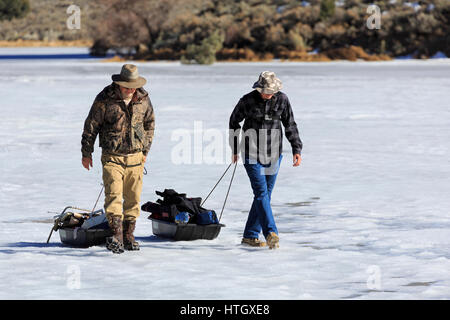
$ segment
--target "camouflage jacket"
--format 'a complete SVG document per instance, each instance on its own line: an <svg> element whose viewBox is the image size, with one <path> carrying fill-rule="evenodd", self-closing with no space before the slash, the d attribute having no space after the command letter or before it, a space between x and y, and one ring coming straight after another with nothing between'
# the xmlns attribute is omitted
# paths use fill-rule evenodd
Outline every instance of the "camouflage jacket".
<svg viewBox="0 0 450 320"><path fill-rule="evenodd" d="M82 146L81 150L83 157L91 157L94 150L94 144L98 133L99 137L99 144L103 151L120 154L127 154L142 151L144 155L147 155L151 145L154 133L154 114L152 105L147 92L143 88L137 89L131 101L127 107L121 97L119 89L117 85L113 83L102 90L97 96L84 123L84 129L81 142Z"/></svg>

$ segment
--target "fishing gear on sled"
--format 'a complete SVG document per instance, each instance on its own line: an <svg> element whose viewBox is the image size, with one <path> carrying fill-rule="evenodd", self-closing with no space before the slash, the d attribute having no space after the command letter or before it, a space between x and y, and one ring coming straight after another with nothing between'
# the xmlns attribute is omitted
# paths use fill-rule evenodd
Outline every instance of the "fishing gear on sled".
<svg viewBox="0 0 450 320"><path fill-rule="evenodd" d="M225 225L220 223L229 195L237 166L236 162L228 187L219 217L214 210L205 208L203 206L227 173L233 164L229 165L203 201L201 197L191 198L184 193L179 193L172 189L166 189L161 192L156 190L156 194L162 198L154 202L148 202L141 206L142 211L152 212L148 218L152 221L153 233L157 236L178 240L215 239ZM105 243L107 238L113 235L103 209L95 210L104 188L103 184L92 210L84 209L73 206L69 206L63 209L61 213L54 217L54 224L46 241L49 242L54 231L59 231L61 242L67 245L78 247L87 247Z"/></svg>
<svg viewBox="0 0 450 320"><path fill-rule="evenodd" d="M237 164L236 162L233 172L219 217L218 219L214 210L204 208L203 205L229 170L232 164L230 164L203 201L202 198L190 198L184 193L179 193L172 189L166 189L162 192L158 191L155 192L163 199L158 199L155 203L150 201L142 205L141 209L152 214L147 218L152 220L152 226L154 235L177 240L191 240L204 239L211 240L216 238L220 231L221 227L226 227L220 221L227 201L233 180Z"/></svg>
<svg viewBox="0 0 450 320"><path fill-rule="evenodd" d="M65 207L60 214L54 216L54 224L47 239L48 244L54 231L59 231L61 241L65 244L76 246L86 247L97 244L102 244L111 233L106 217L103 209L95 210L96 207L104 188L103 185L92 210L89 210L72 206Z"/></svg>
<svg viewBox="0 0 450 320"><path fill-rule="evenodd" d="M70 228L81 227L85 221L92 218L103 214L103 210L100 210L93 212L89 210L76 207L72 206L67 206L69 207L64 208L62 212L58 215L54 217L54 224L47 239L47 243L49 243L51 237L53 232L58 230L62 228Z"/></svg>

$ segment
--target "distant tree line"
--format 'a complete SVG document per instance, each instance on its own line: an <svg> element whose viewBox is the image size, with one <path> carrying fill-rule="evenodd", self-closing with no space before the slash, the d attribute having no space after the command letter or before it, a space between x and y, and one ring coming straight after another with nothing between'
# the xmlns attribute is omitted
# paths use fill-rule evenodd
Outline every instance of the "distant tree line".
<svg viewBox="0 0 450 320"><path fill-rule="evenodd" d="M450 0L420 0L413 3L402 0L310 0L306 1L282 0L164 0L101 0L105 7L104 15L98 19L98 23L93 33L95 42L91 52L99 55L104 54L108 49L140 59L181 59L185 62L212 63L217 58L222 60L231 59L255 60L276 58L287 59L304 58L308 57L307 52L312 50L329 58L340 58L339 53L345 48L359 48L356 54L384 55L393 57L411 54L420 58L431 56L440 51L450 57ZM366 10L369 4L376 4L381 10L381 29L369 29L366 24L370 14Z"/></svg>

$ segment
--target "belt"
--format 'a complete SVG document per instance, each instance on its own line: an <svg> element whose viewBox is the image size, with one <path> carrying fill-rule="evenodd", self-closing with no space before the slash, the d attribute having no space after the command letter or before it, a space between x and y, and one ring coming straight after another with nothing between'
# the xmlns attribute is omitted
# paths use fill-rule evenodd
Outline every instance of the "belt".
<svg viewBox="0 0 450 320"><path fill-rule="evenodd" d="M141 152L140 150L133 153L125 154L116 153L112 152L105 152L104 155L110 155L115 156L126 157L133 156ZM128 168L141 166L143 164L141 163L130 165L125 164L121 163L111 160L107 160L104 162L107 162L122 166L124 168Z"/></svg>
<svg viewBox="0 0 450 320"><path fill-rule="evenodd" d="M105 155L109 155L118 156L126 157L135 155L143 151L139 150L138 150L130 153L125 154L119 153L110 152L108 151L109 152L104 152Z"/></svg>
<svg viewBox="0 0 450 320"><path fill-rule="evenodd" d="M111 160L107 160L104 162L107 162L122 166L124 168L128 168L142 166L142 163L141 163L130 165L125 164L116 162Z"/></svg>

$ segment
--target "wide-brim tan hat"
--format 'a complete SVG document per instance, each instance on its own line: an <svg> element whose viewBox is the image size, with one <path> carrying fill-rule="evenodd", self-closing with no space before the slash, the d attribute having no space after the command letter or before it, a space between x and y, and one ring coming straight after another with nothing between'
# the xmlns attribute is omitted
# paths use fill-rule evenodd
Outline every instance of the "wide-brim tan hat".
<svg viewBox="0 0 450 320"><path fill-rule="evenodd" d="M259 76L259 77L258 81L254 83L253 88L260 92L260 93L269 94L274 94L281 90L282 88L282 81L278 78L276 76L274 72L268 71L263 71Z"/></svg>
<svg viewBox="0 0 450 320"><path fill-rule="evenodd" d="M140 76L139 75L137 66L130 64L124 64L121 69L121 73L112 75L113 82L123 87L128 88L139 88L143 87L146 83L146 79Z"/></svg>

